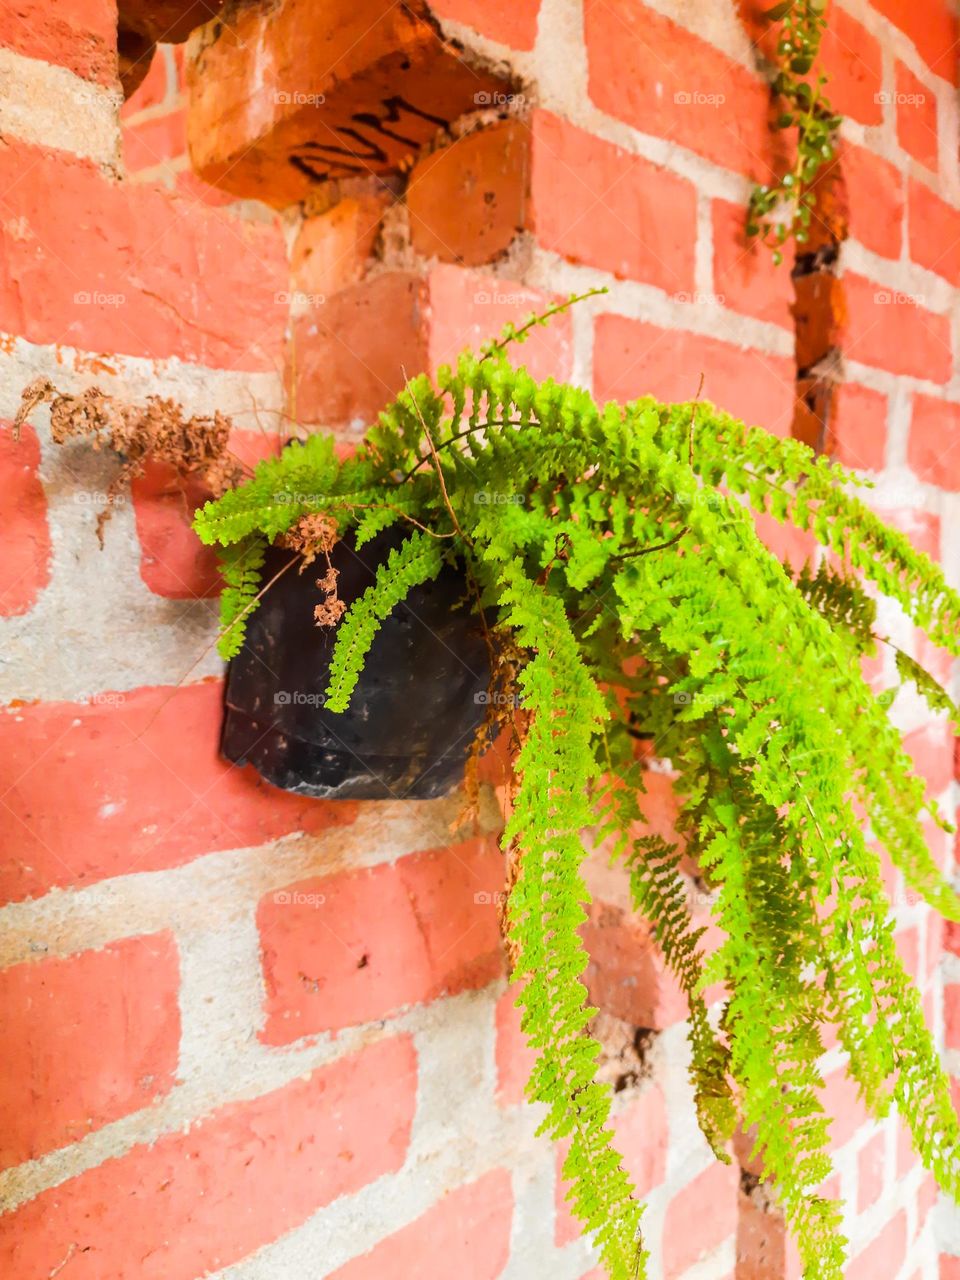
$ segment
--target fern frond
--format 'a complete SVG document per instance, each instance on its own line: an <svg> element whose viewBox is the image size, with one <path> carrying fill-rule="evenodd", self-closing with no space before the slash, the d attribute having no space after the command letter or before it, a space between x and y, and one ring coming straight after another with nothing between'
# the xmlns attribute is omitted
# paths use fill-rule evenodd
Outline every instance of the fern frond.
<svg viewBox="0 0 960 1280"><path fill-rule="evenodd" d="M224 585L220 597L220 633L218 639L218 653L227 661L241 651L245 637L247 622L259 603L257 598L260 587L260 574L265 556L266 545L263 539L256 537L248 537L221 550L218 561Z"/></svg>

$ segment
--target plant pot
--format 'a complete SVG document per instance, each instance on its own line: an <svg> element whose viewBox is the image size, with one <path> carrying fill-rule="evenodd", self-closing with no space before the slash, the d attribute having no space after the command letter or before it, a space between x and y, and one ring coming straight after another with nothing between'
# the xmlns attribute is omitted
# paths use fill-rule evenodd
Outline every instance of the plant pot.
<svg viewBox="0 0 960 1280"><path fill-rule="evenodd" d="M229 663L221 751L230 762L252 764L265 780L284 790L320 798L367 799L433 798L447 793L462 780L465 760L481 720L490 677L489 658L480 620L468 604L465 578L447 566L433 582L415 588L381 625L346 713L325 712L323 704L337 629L314 625L313 608L325 598L315 582L327 568L322 558L303 570L289 569L271 586L249 620L244 647ZM339 572L338 593L348 606L372 584L377 567L404 536L391 529L356 552L348 539L335 545L330 561ZM260 581L267 583L290 560L290 550L269 548Z"/></svg>

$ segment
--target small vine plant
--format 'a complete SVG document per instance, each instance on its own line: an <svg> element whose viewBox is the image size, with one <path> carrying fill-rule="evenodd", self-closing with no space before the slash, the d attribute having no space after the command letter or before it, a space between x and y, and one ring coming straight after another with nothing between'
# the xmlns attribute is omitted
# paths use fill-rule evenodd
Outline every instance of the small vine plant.
<svg viewBox="0 0 960 1280"><path fill-rule="evenodd" d="M912 684L937 712L960 719L945 689L907 654L895 649L898 684L878 694L861 674L861 660L892 643L878 624L877 595L889 597L946 652L960 655L960 600L933 563L856 497L857 478L798 443L746 425L704 402L597 404L583 388L535 379L510 356L547 312L435 374L412 378L350 457L340 458L326 433L294 443L196 514L199 537L222 550L224 576L222 653L232 655L264 590L260 570L266 546L279 541L311 561L343 537L359 547L392 525L405 531L365 593L351 603L336 600L336 573L327 568L317 623L336 628L326 709L345 711L379 624L415 585L429 581L449 562L463 571L464 603L485 618L495 690L472 757L505 727L515 744L512 804L504 833L507 944L524 1032L536 1054L527 1095L542 1106L542 1131L569 1144L564 1166L571 1202L612 1280L635 1280L646 1273L639 1204L614 1144L610 1089L599 1082L583 975L584 857L598 843L629 869L636 909L647 917L689 1003L690 1080L701 1129L721 1161L738 1126L755 1136L757 1155L797 1241L809 1280L841 1280L845 1257L841 1205L821 1192L831 1167L822 1064L827 1039L842 1046L849 1075L874 1118L896 1107L926 1165L954 1198L960 1191L960 1129L921 1000L898 955L882 868L886 857L938 913L960 920L960 902L929 853L921 823L928 817L945 827L889 716L900 686ZM647 833L640 738L651 737L672 767L680 814L675 843ZM823 550L798 573L775 556L757 534L758 512L811 533ZM693 859L709 888L717 943L693 924L681 859ZM724 999L708 1006L704 992L717 983Z"/></svg>

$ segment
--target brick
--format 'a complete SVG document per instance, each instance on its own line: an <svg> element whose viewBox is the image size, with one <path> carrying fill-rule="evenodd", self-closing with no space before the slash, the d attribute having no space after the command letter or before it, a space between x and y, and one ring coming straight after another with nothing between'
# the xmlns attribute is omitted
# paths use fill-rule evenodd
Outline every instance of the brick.
<svg viewBox="0 0 960 1280"><path fill-rule="evenodd" d="M923 182L910 180L908 190L910 217L910 257L917 263L940 275L956 286L960 286L960 211L940 198Z"/></svg>
<svg viewBox="0 0 960 1280"><path fill-rule="evenodd" d="M668 1116L666 1100L660 1085L650 1085L627 1105L614 1112L612 1119L615 1146L633 1183L636 1194L641 1200L665 1180L669 1137ZM555 1196L556 1206L554 1244L562 1247L580 1238L583 1233L583 1226L574 1215L566 1197L569 1185L562 1179L562 1167L566 1150L556 1154L557 1179Z"/></svg>
<svg viewBox="0 0 960 1280"><path fill-rule="evenodd" d="M294 288L308 296L308 301L330 298L342 289L360 281L366 273L379 234L388 197L380 195L366 195L355 198L346 197L321 214L305 219L295 240L291 256L291 277Z"/></svg>
<svg viewBox="0 0 960 1280"><path fill-rule="evenodd" d="M406 195L412 245L420 254L447 262L477 265L496 260L528 223L530 210L531 130L524 121L509 120L469 133L418 161L410 175Z"/></svg>
<svg viewBox="0 0 960 1280"><path fill-rule="evenodd" d="M522 1104L525 1096L525 1087L536 1058L536 1052L528 1046L525 1035L521 1029L521 1011L516 1005L517 990L511 984L497 1002L495 1013L495 1033L496 1099L501 1106L513 1106Z"/></svg>
<svg viewBox="0 0 960 1280"><path fill-rule="evenodd" d="M645 132L684 146L723 166L762 181L770 176L772 145L767 125L768 91L761 79L685 28L635 0L586 0L584 11L590 98L599 109Z"/></svg>
<svg viewBox="0 0 960 1280"><path fill-rule="evenodd" d="M8 1045L6 1066L0 1082L0 1167L11 1166L79 1140L92 1130L146 1106L172 1088L176 1071L180 1028L178 1004L179 964L171 933L122 940L102 950L13 966L0 974L0 1007Z"/></svg>
<svg viewBox="0 0 960 1280"><path fill-rule="evenodd" d="M960 490L960 405L917 393L914 396L908 444L908 459L910 467L920 479L941 488L956 492Z"/></svg>
<svg viewBox="0 0 960 1280"><path fill-rule="evenodd" d="M477 349L484 342L497 336L508 321L518 323L555 300L546 294L502 278L442 263L422 277L406 272L388 272L371 276L319 304L293 322L296 377L296 413L300 423L355 426L369 423L404 384L405 378L453 360L466 348ZM568 378L572 370L572 323L568 313L535 330L517 354L535 378Z"/></svg>
<svg viewBox="0 0 960 1280"><path fill-rule="evenodd" d="M0 328L37 343L64 343L88 350L157 358L176 356L208 366L244 370L274 370L281 351L288 307L277 299L277 290L286 286L286 256L280 227L246 223L149 185L115 184L103 178L93 164L67 155L8 141L0 146L0 252Z"/></svg>
<svg viewBox="0 0 960 1280"><path fill-rule="evenodd" d="M408 1277L429 1275L441 1266L448 1275L467 1277L471 1280L494 1280L502 1274L509 1258L513 1200L510 1173L502 1169L493 1171L475 1182L447 1193L444 1198L410 1225L388 1237L373 1249L331 1273L330 1280L404 1280Z"/></svg>
<svg viewBox="0 0 960 1280"><path fill-rule="evenodd" d="M797 276L794 282L795 293L794 312L796 331L795 357L797 369L805 372L811 370L834 348L839 346L845 317L843 280L829 271L814 271Z"/></svg>
<svg viewBox="0 0 960 1280"><path fill-rule="evenodd" d="M532 192L534 225L539 245L570 260L607 271L619 278L654 284L672 294L692 292L694 283L694 249L696 238L696 193L692 184L637 155L599 139L548 112L537 111L533 120L533 151Z"/></svg>
<svg viewBox="0 0 960 1280"><path fill-rule="evenodd" d="M746 1194L742 1189L739 1193L736 1244L736 1280L793 1280L802 1273L791 1268L792 1259L789 1255L789 1241L782 1213L772 1206L767 1206L756 1197Z"/></svg>
<svg viewBox="0 0 960 1280"><path fill-rule="evenodd" d="M204 546L191 528L190 521L194 510L213 495L196 477L181 477L171 465L152 461L146 464L144 474L131 483L138 538L141 548L140 575L151 591L166 598L181 599L207 598L217 594L221 585L217 557L213 548Z"/></svg>
<svg viewBox="0 0 960 1280"><path fill-rule="evenodd" d="M857 1212L862 1213L879 1200L883 1192L884 1180L886 1140L884 1134L880 1133L874 1136L859 1152L857 1158Z"/></svg>
<svg viewBox="0 0 960 1280"><path fill-rule="evenodd" d="M212 850L250 847L295 831L317 832L352 820L357 808L348 802L333 804L284 793L268 786L250 768L238 769L218 757L222 696L221 682L210 680L178 688L156 687L99 694L89 703L12 704L0 711L0 754L6 763L5 821L0 828L0 902L36 896L51 887L86 884L114 875L175 866Z"/></svg>
<svg viewBox="0 0 960 1280"><path fill-rule="evenodd" d="M328 425L369 425L384 406L404 385L405 376L411 377L428 367L428 336L426 327L427 287L421 278L406 272L389 272L346 288L297 318L293 324L293 355L296 371L295 412L300 423Z"/></svg>
<svg viewBox="0 0 960 1280"><path fill-rule="evenodd" d="M194 29L216 17L222 8L225 0L120 0L121 25L129 29L139 31L155 42L183 43Z"/></svg>
<svg viewBox="0 0 960 1280"><path fill-rule="evenodd" d="M950 727L940 722L932 722L906 735L903 744L912 761L914 769L925 781L931 795L940 795L953 781L953 746L954 736Z"/></svg>
<svg viewBox="0 0 960 1280"><path fill-rule="evenodd" d="M177 90L176 80L168 75L168 62L161 49L152 60L148 72L136 90L123 104L120 110L120 118L124 123L141 112L161 104Z"/></svg>
<svg viewBox="0 0 960 1280"><path fill-rule="evenodd" d="M0 44L26 56L66 67L82 78L108 85L115 84L117 77L116 31L117 23L117 0L73 0L68 4L51 5L47 0L6 0L0 32Z"/></svg>
<svg viewBox="0 0 960 1280"><path fill-rule="evenodd" d="M946 0L872 0L872 7L889 19L907 35L929 67L952 84L956 84L958 27L957 19Z"/></svg>
<svg viewBox="0 0 960 1280"><path fill-rule="evenodd" d="M914 548L921 551L936 560L940 560L941 550L941 525L939 517L931 512L915 508L876 508L883 519L897 528L909 538Z"/></svg>
<svg viewBox="0 0 960 1280"><path fill-rule="evenodd" d="M733 1166L715 1162L674 1196L666 1210L663 1223L662 1254L664 1280L674 1280L708 1253L716 1249L736 1234L739 1184L738 1170Z"/></svg>
<svg viewBox="0 0 960 1280"><path fill-rule="evenodd" d="M834 1150L844 1146L860 1128L870 1121L864 1104L859 1095L856 1083L848 1075L845 1068L840 1068L826 1077L821 1099L825 1110L831 1121L830 1127L831 1143Z"/></svg>
<svg viewBox="0 0 960 1280"><path fill-rule="evenodd" d="M490 74L470 68L426 19L408 5L384 5L381 0L355 0L318 7L310 0L286 0L266 11L247 5L233 13L231 23L207 27L187 65L189 147L194 169L207 181L243 197L256 197L279 208L303 199L324 179L400 171L440 128L503 90L503 83Z"/></svg>
<svg viewBox="0 0 960 1280"><path fill-rule="evenodd" d="M939 1280L960 1280L960 1257L944 1254L939 1255Z"/></svg>
<svg viewBox="0 0 960 1280"><path fill-rule="evenodd" d="M124 161L128 172L133 173L166 163L186 154L186 110L182 108L151 119L126 125L122 132Z"/></svg>
<svg viewBox="0 0 960 1280"><path fill-rule="evenodd" d="M541 0L431 0L431 8L438 17L460 22L472 27L482 35L518 50L529 50L533 48L536 38Z"/></svg>
<svg viewBox="0 0 960 1280"><path fill-rule="evenodd" d="M945 1034L945 1048L950 1049L960 1049L960 983L946 983L943 990Z"/></svg>
<svg viewBox="0 0 960 1280"><path fill-rule="evenodd" d="M594 366L595 392L600 399L627 400L647 394L666 401L692 400L696 395L701 372L704 376L703 398L734 415L782 436L788 434L793 413L795 370L790 359L744 348L681 330L663 329L650 323L612 315L600 315L596 322Z"/></svg>
<svg viewBox="0 0 960 1280"><path fill-rule="evenodd" d="M916 926L898 931L895 935L895 943L900 959L911 978L922 985L922 978L920 971L919 938Z"/></svg>
<svg viewBox="0 0 960 1280"><path fill-rule="evenodd" d="M922 164L936 172L938 162L938 141L937 104L935 94L904 65L898 61L895 70L897 138L901 146Z"/></svg>
<svg viewBox="0 0 960 1280"><path fill-rule="evenodd" d="M891 373L910 375L941 383L947 382L951 375L952 361L949 317L926 310L924 295L903 293L848 272L843 276L847 315L847 331L843 350L849 359L884 369Z"/></svg>
<svg viewBox="0 0 960 1280"><path fill-rule="evenodd" d="M938 1201L939 1195L939 1188L935 1178L929 1171L925 1171L917 1196L917 1214L914 1233L916 1237L923 1229L930 1213Z"/></svg>
<svg viewBox="0 0 960 1280"><path fill-rule="evenodd" d="M733 311L792 329L791 306L793 292L789 269L785 266L777 267L769 250L752 237L749 241L745 234L745 211L743 205L715 199L712 205L713 258L713 284L717 300Z"/></svg>
<svg viewBox="0 0 960 1280"><path fill-rule="evenodd" d="M835 389L832 415L829 426L832 457L846 467L877 471L882 470L885 464L888 434L887 423L889 405L887 397L881 393L852 383L843 383Z"/></svg>
<svg viewBox="0 0 960 1280"><path fill-rule="evenodd" d="M369 1047L257 1099L226 1105L182 1132L166 1134L149 1147L139 1146L45 1192L0 1220L0 1264L8 1275L47 1277L69 1254L73 1280L187 1280L228 1266L305 1222L310 1215L339 1196L355 1192L377 1178L400 1170L408 1148L416 1098L416 1056L410 1038L398 1037Z"/></svg>
<svg viewBox="0 0 960 1280"><path fill-rule="evenodd" d="M41 590L48 584L50 576L51 545L45 492L39 477L40 451L38 439L32 427L24 425L18 442L14 440L7 422L0 422L0 481L5 497L5 548L0 564L0 616L23 615L33 607Z"/></svg>
<svg viewBox="0 0 960 1280"><path fill-rule="evenodd" d="M519 323L527 319L531 312L542 312L555 298L540 291L496 277L443 264L433 270L429 277L430 324L428 362L431 369L444 362L453 362L464 348L477 350L482 343L498 335L507 322ZM569 312L555 318L546 326L535 329L523 345L514 349L514 358L524 365L534 378L568 379L572 374L572 324Z"/></svg>
<svg viewBox="0 0 960 1280"><path fill-rule="evenodd" d="M268 1044L285 1044L304 1035L337 1030L390 1016L407 1006L485 986L504 972L497 906L504 875L503 858L492 840L480 840L450 848L411 855L392 864L305 880L262 898L257 913L266 990L266 1022L260 1038Z"/></svg>
<svg viewBox="0 0 960 1280"><path fill-rule="evenodd" d="M898 258L901 252L905 203L902 174L892 164L865 148L844 141L840 158L849 208L849 234L866 248L883 257Z"/></svg>
<svg viewBox="0 0 960 1280"><path fill-rule="evenodd" d="M867 125L880 124L883 116L881 92L883 84L882 50L879 41L837 4L831 4L821 43L820 64L824 73L828 78L830 103L838 113Z"/></svg>
<svg viewBox="0 0 960 1280"><path fill-rule="evenodd" d="M878 1237L851 1260L846 1271L847 1280L894 1280L898 1276L906 1254L907 1238L905 1213L901 1210L884 1228Z"/></svg>

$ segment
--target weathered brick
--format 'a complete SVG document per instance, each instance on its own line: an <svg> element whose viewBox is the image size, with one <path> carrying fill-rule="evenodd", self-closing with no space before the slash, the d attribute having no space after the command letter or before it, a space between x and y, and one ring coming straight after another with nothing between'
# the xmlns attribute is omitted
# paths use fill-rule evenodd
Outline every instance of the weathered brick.
<svg viewBox="0 0 960 1280"><path fill-rule="evenodd" d="M788 328L792 328L791 307L793 293L789 270L786 266L777 267L769 250L754 238L748 239L745 233L745 211L743 205L716 199L712 206L713 253L713 282L718 301L732 310Z"/></svg>
<svg viewBox="0 0 960 1280"><path fill-rule="evenodd" d="M909 538L914 548L923 552L934 559L939 560L941 553L941 523L939 517L930 511L909 507L877 508L883 519L892 524Z"/></svg>
<svg viewBox="0 0 960 1280"><path fill-rule="evenodd" d="M914 395L908 445L908 460L912 469L919 478L944 489L955 491L960 490L960 404L945 401L918 393Z"/></svg>
<svg viewBox="0 0 960 1280"><path fill-rule="evenodd" d="M844 141L840 159L848 200L850 236L881 257L898 258L901 252L905 203L902 174L892 164L865 148Z"/></svg>
<svg viewBox="0 0 960 1280"><path fill-rule="evenodd" d="M116 32L117 24L117 0L79 0L53 5L46 0L6 0L3 9L3 21L0 25L0 44L26 56L64 66L83 78L105 84L114 84L117 78Z"/></svg>
<svg viewBox="0 0 960 1280"><path fill-rule="evenodd" d="M329 426L369 424L404 384L405 378L454 360L464 348L477 349L483 342L496 337L508 321L520 323L533 311L543 311L552 299L528 286L443 263L423 277L402 271L377 274L337 293L298 318L294 325L294 360L296 376L296 412L299 422ZM570 376L572 365L571 319L568 313L535 330L522 347L522 362L536 378Z"/></svg>
<svg viewBox="0 0 960 1280"><path fill-rule="evenodd" d="M519 50L531 50L535 43L541 0L431 0L431 8L438 17L450 19L471 26L481 34Z"/></svg>
<svg viewBox="0 0 960 1280"><path fill-rule="evenodd" d="M445 261L474 265L490 262L503 253L528 222L530 213L531 130L525 121L508 120L469 133L421 159L411 172L406 194L412 244L419 253Z"/></svg>
<svg viewBox="0 0 960 1280"><path fill-rule="evenodd" d="M385 1280L389 1277L403 1278L429 1275L441 1266L449 1276L467 1277L471 1280L494 1280L501 1275L509 1257L513 1199L510 1174L507 1170L495 1170L475 1182L447 1193L441 1201L408 1226L384 1239L379 1245L330 1274L330 1280Z"/></svg>
<svg viewBox="0 0 960 1280"><path fill-rule="evenodd" d="M176 89L176 81L171 82L168 72L167 60L160 51L153 59L146 75L136 90L123 104L120 111L120 119L124 122L150 108L160 106Z"/></svg>
<svg viewBox="0 0 960 1280"><path fill-rule="evenodd" d="M941 1254L939 1257L939 1280L960 1280L960 1257L953 1255Z"/></svg>
<svg viewBox="0 0 960 1280"><path fill-rule="evenodd" d="M667 401L691 400L696 396L701 372L704 376L703 397L726 411L782 436L788 434L793 414L795 370L791 360L680 330L664 329L650 323L612 315L601 315L596 322L594 376L596 393L601 400L612 399L626 400L648 394Z"/></svg>
<svg viewBox="0 0 960 1280"><path fill-rule="evenodd" d="M358 0L318 7L310 0L286 0L267 11L247 5L235 11L230 23L208 25L187 66L189 148L194 168L207 181L245 197L256 197L279 208L305 198L324 179L399 171L440 128L503 90L503 82L486 72L473 69L411 5L384 5L381 0Z"/></svg>
<svg viewBox="0 0 960 1280"><path fill-rule="evenodd" d="M945 1033L945 1048L950 1049L960 1049L960 983L945 983L943 992Z"/></svg>
<svg viewBox="0 0 960 1280"><path fill-rule="evenodd" d="M717 1248L736 1234L739 1184L738 1171L735 1166L714 1162L673 1197L666 1211L663 1224L662 1255L664 1280L674 1280L705 1255Z"/></svg>
<svg viewBox="0 0 960 1280"><path fill-rule="evenodd" d="M632 1180L637 1196L642 1199L665 1179L669 1134L667 1104L662 1089L657 1085L650 1085L626 1106L616 1111L612 1120L616 1147L623 1159L623 1165ZM574 1215L566 1197L568 1188L562 1177L562 1166L566 1153L565 1149L556 1153L557 1182L556 1187L555 1245L562 1247L583 1235L582 1225Z"/></svg>
<svg viewBox="0 0 960 1280"><path fill-rule="evenodd" d="M880 471L885 463L888 432L887 426L888 400L882 393L851 383L844 383L836 388L829 430L832 456L842 465L854 468Z"/></svg>
<svg viewBox="0 0 960 1280"><path fill-rule="evenodd" d="M0 974L0 1012L7 1040L6 1062L0 1080L0 1167L10 1166L79 1140L92 1130L145 1106L169 1090L174 1081L179 1043L178 959L173 937L166 933L117 941L103 950L15 965Z"/></svg>
<svg viewBox="0 0 960 1280"><path fill-rule="evenodd" d="M868 125L879 124L882 119L882 101L883 67L881 46L878 40L837 4L832 4L821 42L820 63L824 73L828 78L830 104L842 115Z"/></svg>
<svg viewBox="0 0 960 1280"><path fill-rule="evenodd" d="M84 349L158 358L175 356L209 366L251 370L274 369L281 352L287 307L276 295L286 284L286 257L280 228L243 222L150 185L113 183L102 177L94 165L71 156L8 141L0 145L0 187L3 191L3 217L0 221L0 329L39 343L64 343Z"/></svg>
<svg viewBox="0 0 960 1280"><path fill-rule="evenodd" d="M923 182L911 178L908 189L910 216L910 257L916 262L950 281L954 286L960 286L960 210L940 198Z"/></svg>
<svg viewBox="0 0 960 1280"><path fill-rule="evenodd" d="M528 1046L526 1037L521 1029L521 1011L516 1005L516 988L510 985L497 1002L495 1013L495 1060L497 1076L496 1097L501 1106L511 1106L523 1104L525 1087L532 1067L536 1059L536 1052Z"/></svg>
<svg viewBox="0 0 960 1280"><path fill-rule="evenodd" d="M903 148L922 164L936 172L938 159L938 133L936 96L923 81L919 79L902 63L897 61L895 74L897 138Z"/></svg>
<svg viewBox="0 0 960 1280"><path fill-rule="evenodd" d="M366 272L381 226L382 218L389 199L385 194L343 198L323 213L305 219L295 240L291 256L291 275L294 288L307 295L306 302L317 305L341 290L361 280Z"/></svg>
<svg viewBox="0 0 960 1280"><path fill-rule="evenodd" d="M783 1215L774 1205L768 1205L741 1190L739 1194L736 1245L736 1280L799 1280L802 1273L796 1262Z"/></svg>
<svg viewBox="0 0 960 1280"><path fill-rule="evenodd" d="M758 76L732 60L689 30L636 0L587 0L584 7L590 97L597 107L647 133L678 143L722 165L762 181L770 176L772 149L767 123L768 91Z"/></svg>
<svg viewBox="0 0 960 1280"><path fill-rule="evenodd" d="M303 1223L317 1209L401 1167L407 1152L416 1099L416 1055L410 1038L400 1037L374 1045L257 1099L226 1105L182 1132L165 1135L149 1147L139 1146L43 1193L0 1220L0 1264L7 1275L46 1277L68 1256L75 1280L188 1280L229 1265Z"/></svg>
<svg viewBox="0 0 960 1280"><path fill-rule="evenodd" d="M212 680L175 688L157 687L99 694L89 703L45 703L10 705L0 712L0 753L6 764L6 820L0 829L0 902L35 896L54 886L86 884L110 876L177 865L209 851L254 846L292 831L317 831L352 820L357 808L349 802L332 804L280 792L260 780L251 768L232 767L217 755L223 695L220 683Z"/></svg>
<svg viewBox="0 0 960 1280"><path fill-rule="evenodd" d="M186 153L186 111L182 108L152 118L126 125L123 130L123 154L126 167L129 172L134 173L166 163Z"/></svg>
<svg viewBox="0 0 960 1280"><path fill-rule="evenodd" d="M932 70L952 83L956 84L958 32L957 17L945 0L871 0L873 7L890 20L907 35Z"/></svg>
<svg viewBox="0 0 960 1280"><path fill-rule="evenodd" d="M6 540L0 567L0 615L7 616L26 613L32 608L40 592L49 583L51 548L45 492L38 475L40 452L38 439L32 427L24 425L19 441L14 441L9 423L0 422L0 479L5 497Z"/></svg>
<svg viewBox="0 0 960 1280"><path fill-rule="evenodd" d="M843 277L848 320L843 352L850 359L887 370L892 373L906 374L945 384L951 375L952 361L949 316L931 312L925 307L923 295L906 294L848 272Z"/></svg>
<svg viewBox="0 0 960 1280"><path fill-rule="evenodd" d="M953 781L953 748L954 736L950 726L939 722L931 722L905 736L903 746L911 758L914 770L926 781L930 793L935 796L941 794Z"/></svg>
<svg viewBox="0 0 960 1280"><path fill-rule="evenodd" d="M857 1154L857 1212L862 1213L879 1200L883 1191L884 1179L886 1144L885 1134L881 1133L874 1136Z"/></svg>
<svg viewBox="0 0 960 1280"><path fill-rule="evenodd" d="M570 260L608 271L617 277L651 283L673 294L693 291L696 232L696 191L691 183L638 156L602 140L548 112L537 111L533 118L532 218L539 244Z"/></svg>
<svg viewBox="0 0 960 1280"><path fill-rule="evenodd" d="M261 1037L268 1044L285 1044L304 1035L351 1026L389 1016L403 1007L486 985L504 972L496 903L503 883L503 857L492 840L479 840L450 848L411 855L390 865L323 876L293 884L262 899L257 912L266 989L266 1022Z"/></svg>
<svg viewBox="0 0 960 1280"><path fill-rule="evenodd" d="M872 1242L852 1259L847 1268L847 1280L895 1280L899 1275L906 1253L907 1244L906 1215L901 1209Z"/></svg>
<svg viewBox="0 0 960 1280"><path fill-rule="evenodd" d="M140 565L141 577L152 592L168 598L189 599L209 597L217 594L221 585L217 556L213 548L204 546L191 528L190 520L195 509L212 496L209 490L194 477L181 477L170 464L154 462L146 464L143 475L132 480L131 491L141 552Z"/></svg>
<svg viewBox="0 0 960 1280"><path fill-rule="evenodd" d="M834 1149L844 1146L862 1126L868 1122L868 1114L854 1082L847 1073L844 1067L826 1076L822 1097L824 1108L831 1121L830 1128L831 1142Z"/></svg>

